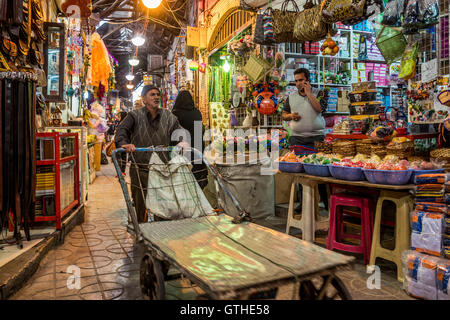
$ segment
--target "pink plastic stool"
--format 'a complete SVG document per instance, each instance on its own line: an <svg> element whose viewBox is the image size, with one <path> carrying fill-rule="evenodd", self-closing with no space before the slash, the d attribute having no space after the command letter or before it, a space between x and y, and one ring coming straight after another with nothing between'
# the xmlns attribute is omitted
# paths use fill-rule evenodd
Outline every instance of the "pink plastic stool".
<svg viewBox="0 0 450 320"><path fill-rule="evenodd" d="M370 256L371 245L373 229L373 208L371 199L367 198L344 194L332 194L330 198L330 206L329 229L327 240L327 248L330 250L336 249L348 252L359 253L363 253L364 257L364 263L368 264ZM361 236L343 233L343 218L344 216L342 206L357 207L361 210ZM359 239L360 241L360 245L352 245L344 244L340 242L343 237Z"/></svg>

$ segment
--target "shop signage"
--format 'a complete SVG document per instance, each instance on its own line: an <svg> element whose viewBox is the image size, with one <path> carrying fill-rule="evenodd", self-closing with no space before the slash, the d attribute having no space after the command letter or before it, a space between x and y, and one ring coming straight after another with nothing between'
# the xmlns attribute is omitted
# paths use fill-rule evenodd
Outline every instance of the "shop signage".
<svg viewBox="0 0 450 320"><path fill-rule="evenodd" d="M206 39L207 37L206 28L197 27L193 27L187 26L187 31L186 42L188 46L203 48L206 48Z"/></svg>
<svg viewBox="0 0 450 320"><path fill-rule="evenodd" d="M144 75L143 79L144 81L144 85L152 85L153 83L153 76L151 75Z"/></svg>

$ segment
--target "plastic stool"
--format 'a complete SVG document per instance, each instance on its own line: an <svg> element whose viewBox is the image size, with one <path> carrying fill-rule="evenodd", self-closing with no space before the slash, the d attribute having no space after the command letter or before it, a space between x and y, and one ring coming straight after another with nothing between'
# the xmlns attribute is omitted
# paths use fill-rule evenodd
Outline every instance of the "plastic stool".
<svg viewBox="0 0 450 320"><path fill-rule="evenodd" d="M291 185L290 201L286 227L286 233L289 234L290 228L294 227L302 230L302 237L304 240L304 234L305 232L303 222L304 224L304 218L303 214L305 210L307 210L305 203L307 199L306 198L305 191L303 191L302 196L302 216L300 220L294 218L294 199L296 192L296 187L297 183L302 183L294 180ZM314 218L315 220L319 212L318 207L318 185L314 183L315 194L314 205ZM314 235L314 230L313 233Z"/></svg>
<svg viewBox="0 0 450 320"><path fill-rule="evenodd" d="M329 231L327 239L327 248L330 250L336 249L349 252L358 253L363 253L364 257L364 262L366 265L369 261L372 237L372 227L373 217L372 202L370 198L361 197L344 194L333 194L331 197L330 206ZM346 234L343 233L343 216L344 216L342 208L343 206L358 207L361 211L361 236ZM347 237L351 238L360 239L360 245L350 245L341 243L340 241L343 237Z"/></svg>
<svg viewBox="0 0 450 320"><path fill-rule="evenodd" d="M395 263L397 267L397 277L400 282L403 282L403 277L401 257L401 253L405 250L410 249L410 212L413 207L413 199L409 193L382 190L377 202L371 252L370 261L370 265L374 265L377 257L386 259ZM380 232L381 228L382 205L385 200L392 201L396 206L395 235L395 246L394 250L387 249L382 247L380 242L381 236Z"/></svg>

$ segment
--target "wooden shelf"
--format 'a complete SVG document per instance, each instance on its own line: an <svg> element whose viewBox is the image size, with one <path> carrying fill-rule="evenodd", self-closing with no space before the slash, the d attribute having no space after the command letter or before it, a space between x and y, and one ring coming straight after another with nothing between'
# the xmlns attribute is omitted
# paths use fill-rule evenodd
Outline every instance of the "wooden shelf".
<svg viewBox="0 0 450 320"><path fill-rule="evenodd" d="M47 165L55 165L56 161L54 160L38 160L37 162L36 160L36 165L40 166Z"/></svg>
<svg viewBox="0 0 450 320"><path fill-rule="evenodd" d="M363 119L368 118L378 119L379 117L378 113L377 115L350 115L349 117L355 120L359 120Z"/></svg>
<svg viewBox="0 0 450 320"><path fill-rule="evenodd" d="M350 115L350 113L348 112L326 112L322 114L325 116L332 115Z"/></svg>
<svg viewBox="0 0 450 320"><path fill-rule="evenodd" d="M378 63L387 64L385 60L379 60L369 59L365 59L361 60L355 59L354 62L356 63L360 62L358 63L368 63L366 62L373 63Z"/></svg>
<svg viewBox="0 0 450 320"><path fill-rule="evenodd" d="M326 137L330 137L336 139L368 139L368 136L363 134L327 134Z"/></svg>

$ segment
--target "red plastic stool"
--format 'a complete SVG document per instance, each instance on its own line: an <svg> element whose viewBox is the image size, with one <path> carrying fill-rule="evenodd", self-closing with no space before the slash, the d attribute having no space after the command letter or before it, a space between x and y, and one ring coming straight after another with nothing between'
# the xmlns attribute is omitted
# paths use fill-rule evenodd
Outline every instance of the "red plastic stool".
<svg viewBox="0 0 450 320"><path fill-rule="evenodd" d="M359 253L363 253L364 257L364 263L368 264L370 256L371 245L373 229L373 209L372 200L368 198L344 194L332 194L330 198L330 206L329 229L327 240L327 248L330 250L336 249L348 252ZM343 206L352 207L358 207L361 211L361 236L346 234L343 231L343 218L344 216L342 208ZM360 245L350 245L339 242L343 237L359 239L360 241Z"/></svg>

